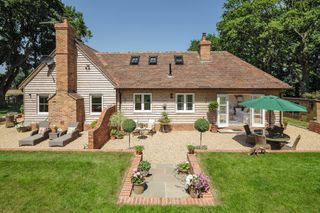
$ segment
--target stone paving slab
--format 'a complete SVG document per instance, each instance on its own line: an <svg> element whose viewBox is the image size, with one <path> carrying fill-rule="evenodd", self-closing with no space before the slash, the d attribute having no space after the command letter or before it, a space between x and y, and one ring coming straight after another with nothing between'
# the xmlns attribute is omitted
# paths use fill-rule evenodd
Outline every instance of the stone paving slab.
<svg viewBox="0 0 320 213"><path fill-rule="evenodd" d="M144 193L140 195L136 195L133 191L131 197L147 197L178 198L185 198L189 197L184 188L184 185L179 178L183 178L180 176L178 179L174 170L176 165L172 164L154 164L150 170L150 176L146 177L147 187Z"/></svg>

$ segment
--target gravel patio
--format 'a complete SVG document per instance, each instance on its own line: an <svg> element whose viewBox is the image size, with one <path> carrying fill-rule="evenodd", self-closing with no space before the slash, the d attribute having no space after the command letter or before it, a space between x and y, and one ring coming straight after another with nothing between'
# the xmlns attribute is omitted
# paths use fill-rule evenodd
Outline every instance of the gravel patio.
<svg viewBox="0 0 320 213"><path fill-rule="evenodd" d="M187 144L199 145L199 133L196 131L175 131L170 133L164 133L158 132L153 136L149 136L145 139L140 139L136 136L131 138L131 146L142 145L145 147L144 154L144 159L148 160L152 163L157 164L176 164L186 160ZM30 135L30 132L18 133L15 128L7 128L3 125L0 125L0 133L1 137L0 142L0 148L40 149L83 149L84 145L88 143L88 132L86 131L82 132L80 137L64 147L49 147L48 142L49 140L44 141L34 146L28 146L18 147L18 140L26 137ZM246 135L242 134L225 133L225 134L208 132L203 135L203 145L207 145L208 149L225 150L248 150L251 148L246 144L244 143ZM291 143L300 133L301 137L301 140L297 147L298 150L320 150L320 134L315 133L308 130L292 126L288 126L285 133L291 136ZM116 140L111 140L101 148L104 150L111 149L128 149L128 135L124 139Z"/></svg>

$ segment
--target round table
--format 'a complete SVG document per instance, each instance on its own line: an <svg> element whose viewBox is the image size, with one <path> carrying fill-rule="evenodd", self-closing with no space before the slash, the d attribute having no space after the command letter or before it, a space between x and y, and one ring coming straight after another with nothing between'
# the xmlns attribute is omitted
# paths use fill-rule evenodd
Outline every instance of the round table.
<svg viewBox="0 0 320 213"><path fill-rule="evenodd" d="M288 143L290 140L290 136L286 134L280 134L282 135L275 134L277 135L266 134L266 138L267 142L273 146L278 149L282 149L281 148L282 143Z"/></svg>

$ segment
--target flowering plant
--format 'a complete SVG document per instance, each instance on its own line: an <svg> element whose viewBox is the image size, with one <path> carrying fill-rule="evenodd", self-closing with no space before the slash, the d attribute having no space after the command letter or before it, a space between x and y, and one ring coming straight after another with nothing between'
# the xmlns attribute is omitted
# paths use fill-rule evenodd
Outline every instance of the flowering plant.
<svg viewBox="0 0 320 213"><path fill-rule="evenodd" d="M186 176L186 189L189 193L193 193L197 195L197 197L199 197L204 193L208 192L210 188L209 183L209 178L203 174L201 173L199 174Z"/></svg>
<svg viewBox="0 0 320 213"><path fill-rule="evenodd" d="M131 177L131 183L137 185L142 184L144 182L144 178L143 174L135 169L134 168L133 173Z"/></svg>

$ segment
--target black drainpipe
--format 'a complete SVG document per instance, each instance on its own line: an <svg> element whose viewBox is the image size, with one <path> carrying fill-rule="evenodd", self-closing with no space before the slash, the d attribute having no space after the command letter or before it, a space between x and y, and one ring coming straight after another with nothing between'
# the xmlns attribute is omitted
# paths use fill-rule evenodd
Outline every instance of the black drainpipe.
<svg viewBox="0 0 320 213"><path fill-rule="evenodd" d="M172 64L170 62L169 67L169 74L167 75L172 76Z"/></svg>

